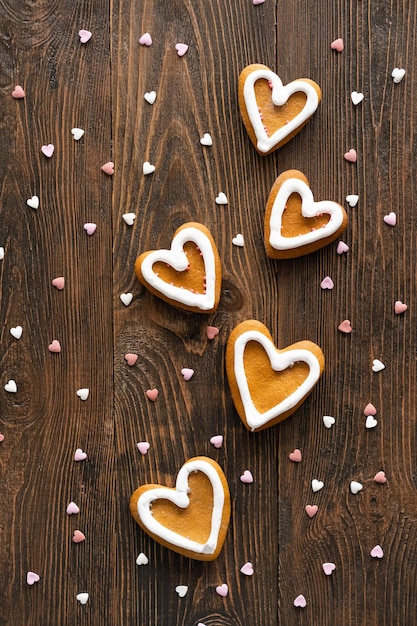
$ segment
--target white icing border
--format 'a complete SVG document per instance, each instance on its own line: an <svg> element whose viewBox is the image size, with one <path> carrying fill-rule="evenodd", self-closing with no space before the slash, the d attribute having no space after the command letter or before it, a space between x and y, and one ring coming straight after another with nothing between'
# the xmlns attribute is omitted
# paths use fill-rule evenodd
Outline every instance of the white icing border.
<svg viewBox="0 0 417 626"><path fill-rule="evenodd" d="M195 227L187 227L179 231L173 238L170 250L163 249L151 251L143 260L141 266L141 272L146 282L155 289L171 300L179 302L190 307L196 307L202 310L211 310L215 304L216 277L215 272L215 257L211 242L204 232ZM153 270L153 265L160 261L168 264L178 272L185 271L189 264L188 260L183 248L184 244L190 241L194 242L201 251L205 267L206 290L204 294L198 293L170 284L160 278Z"/></svg>
<svg viewBox="0 0 417 626"><path fill-rule="evenodd" d="M320 377L320 364L317 358L311 351L303 349L296 349L279 352L269 338L260 331L252 330L243 333L236 339L234 347L234 372L244 409L247 424L253 431L294 407L309 393ZM256 341L260 343L268 355L272 368L276 371L281 371L300 361L307 363L310 369L308 376L298 388L286 398L264 413L260 413L255 407L251 397L245 371L243 358L246 344L251 341Z"/></svg>
<svg viewBox="0 0 417 626"><path fill-rule="evenodd" d="M287 136L291 134L312 116L318 107L319 101L318 95L314 87L308 82L301 80L295 80L284 86L278 75L268 69L258 69L248 74L245 80L243 90L243 94L248 115L257 140L257 149L261 152L266 153L282 142ZM265 130L263 121L259 111L254 88L255 82L260 79L266 79L272 83L272 91L271 95L272 101L276 106L283 106L288 100L291 95L300 91L306 94L307 100L302 110L291 120L284 126L275 131L270 137Z"/></svg>
<svg viewBox="0 0 417 626"><path fill-rule="evenodd" d="M138 514L143 524L152 534L161 538L166 542L185 550L201 554L213 554L216 550L222 519L225 496L222 482L214 466L206 461L199 459L186 462L180 470L177 476L175 491L165 487L159 487L145 491L138 500L137 505ZM187 508L189 504L189 496L188 477L191 472L202 471L209 479L213 488L213 508L211 522L211 530L207 541L202 544L187 538L167 528L153 517L151 506L154 501L160 499L165 499L170 501L180 508Z"/></svg>
<svg viewBox="0 0 417 626"><path fill-rule="evenodd" d="M289 178L282 184L274 201L270 216L270 230L269 243L274 249L281 250L286 250L307 245L331 236L342 226L344 217L342 208L338 203L330 201L325 201L315 202L314 197L308 185L298 178ZM293 237L285 237L281 235L282 225L282 216L288 199L293 193L297 193L301 198L301 212L303 217L310 218L317 216L319 214L326 214L330 215L329 221L321 227Z"/></svg>

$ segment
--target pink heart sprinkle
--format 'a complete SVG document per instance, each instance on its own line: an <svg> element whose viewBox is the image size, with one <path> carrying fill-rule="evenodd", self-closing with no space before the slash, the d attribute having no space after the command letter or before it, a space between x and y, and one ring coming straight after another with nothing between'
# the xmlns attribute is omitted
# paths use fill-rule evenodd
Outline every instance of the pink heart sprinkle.
<svg viewBox="0 0 417 626"><path fill-rule="evenodd" d="M215 448L219 448L222 446L223 442L223 436L221 435L215 435L210 438L210 442Z"/></svg>
<svg viewBox="0 0 417 626"><path fill-rule="evenodd" d="M371 550L370 555L375 558L382 558L384 554L382 549L380 545L377 545Z"/></svg>
<svg viewBox="0 0 417 626"><path fill-rule="evenodd" d="M260 5L264 3L266 1L264 0L251 0L253 1L253 5Z"/></svg>
<svg viewBox="0 0 417 626"><path fill-rule="evenodd" d="M409 306L401 301L396 301L394 305L394 311L397 315L402 313L406 311L408 307Z"/></svg>
<svg viewBox="0 0 417 626"><path fill-rule="evenodd" d="M318 506L316 505L306 505L305 510L307 514L310 518L312 518L317 514L318 510Z"/></svg>
<svg viewBox="0 0 417 626"><path fill-rule="evenodd" d="M44 145L41 147L41 151L46 157L51 158L54 152L54 145L52 144L47 144L49 145Z"/></svg>
<svg viewBox="0 0 417 626"><path fill-rule="evenodd" d="M323 563L322 568L323 566L324 573L328 576L332 574L332 573L336 568L335 564L330 562L328 563Z"/></svg>
<svg viewBox="0 0 417 626"><path fill-rule="evenodd" d="M97 226L95 223L85 223L84 225L84 229L88 235L93 235L96 230Z"/></svg>
<svg viewBox="0 0 417 626"><path fill-rule="evenodd" d="M147 32L141 36L139 40L140 45L146 46L148 47L152 45L152 39L151 35Z"/></svg>
<svg viewBox="0 0 417 626"><path fill-rule="evenodd" d="M175 47L177 51L178 56L180 57L184 56L188 49L188 45L183 43L177 43Z"/></svg>
<svg viewBox="0 0 417 626"><path fill-rule="evenodd" d="M63 290L65 285L65 278L63 277L57 277L52 280L52 285L58 289L59 290Z"/></svg>
<svg viewBox="0 0 417 626"><path fill-rule="evenodd" d="M55 353L60 353L61 351L61 346L59 341L57 340L53 340L51 344L49 344L48 348L50 352Z"/></svg>
<svg viewBox="0 0 417 626"><path fill-rule="evenodd" d="M349 151L344 154L344 156L345 160L346 160L353 163L357 161L357 153L355 149L350 149Z"/></svg>
<svg viewBox="0 0 417 626"><path fill-rule="evenodd" d="M74 543L80 543L84 541L85 541L86 537L85 536L79 529L75 530L74 531L72 539Z"/></svg>
<svg viewBox="0 0 417 626"><path fill-rule="evenodd" d="M364 409L364 414L366 417L370 415L376 415L377 411L373 404L369 403L368 403Z"/></svg>
<svg viewBox="0 0 417 626"><path fill-rule="evenodd" d="M228 594L228 585L224 583L223 584L216 587L216 593L221 596L225 598Z"/></svg>
<svg viewBox="0 0 417 626"><path fill-rule="evenodd" d="M194 373L194 370L189 368L182 368L181 371L181 373L185 381L187 381L191 379Z"/></svg>
<svg viewBox="0 0 417 626"><path fill-rule="evenodd" d="M12 93L12 97L16 99L21 99L25 97L25 93L23 89L20 85L17 85L13 91Z"/></svg>
<svg viewBox="0 0 417 626"><path fill-rule="evenodd" d="M289 459L294 462L298 463L301 462L302 458L302 455L300 450L299 449L295 449L294 451L289 454Z"/></svg>
<svg viewBox="0 0 417 626"><path fill-rule="evenodd" d="M149 389L145 391L146 395L151 401L155 401L157 399L158 395L158 390L154 388L155 389Z"/></svg>
<svg viewBox="0 0 417 626"><path fill-rule="evenodd" d="M150 445L148 442L144 441L143 442L139 442L137 443L137 447L140 453L143 455L147 454L148 451L150 447Z"/></svg>
<svg viewBox="0 0 417 626"><path fill-rule="evenodd" d="M344 333L351 333L352 331L351 323L349 320L345 320L338 326L338 330Z"/></svg>
<svg viewBox="0 0 417 626"><path fill-rule="evenodd" d="M320 284L321 288L330 290L333 289L334 285L333 281L332 280L329 276L326 276L322 281Z"/></svg>
<svg viewBox="0 0 417 626"><path fill-rule="evenodd" d="M373 480L377 483L381 484L385 484L387 481L387 479L384 471L379 471L373 478Z"/></svg>
<svg viewBox="0 0 417 626"><path fill-rule="evenodd" d="M336 250L337 254L341 255L349 250L349 248L347 245L347 244L342 241L341 240L338 244L338 245Z"/></svg>
<svg viewBox="0 0 417 626"><path fill-rule="evenodd" d="M87 454L86 453L81 450L83 449L77 448L74 455L74 461L82 461L86 459L87 458Z"/></svg>
<svg viewBox="0 0 417 626"><path fill-rule="evenodd" d="M253 477L252 473L248 470L245 470L241 476L240 477L241 482L247 484L253 483Z"/></svg>
<svg viewBox="0 0 417 626"><path fill-rule="evenodd" d="M84 29L81 29L78 34L80 39L80 42L84 44L85 43L86 43L91 39L92 35L93 34L89 31Z"/></svg>
<svg viewBox="0 0 417 626"><path fill-rule="evenodd" d="M138 359L138 355L131 353L127 353L124 357L128 365L131 366L135 365Z"/></svg>
<svg viewBox="0 0 417 626"><path fill-rule="evenodd" d="M0 433L0 442L3 442L5 438L4 435L5 434Z"/></svg>
<svg viewBox="0 0 417 626"><path fill-rule="evenodd" d="M335 40L334 40L330 45L332 49L336 50L338 52L342 52L344 48L344 44L343 39L339 38Z"/></svg>
<svg viewBox="0 0 417 626"><path fill-rule="evenodd" d="M215 327L211 326L208 326L207 329L207 336L209 340L211 340L215 338L219 333L219 329Z"/></svg>
<svg viewBox="0 0 417 626"><path fill-rule="evenodd" d="M28 571L26 576L27 584L32 585L40 580L40 576L36 573L31 571Z"/></svg>
<svg viewBox="0 0 417 626"><path fill-rule="evenodd" d="M395 226L396 224L396 216L395 212L391 212L387 215L385 215L383 219L385 223L391 226Z"/></svg>
<svg viewBox="0 0 417 626"><path fill-rule="evenodd" d="M112 175L114 174L114 163L110 161L110 162L105 163L101 168L103 172L111 176Z"/></svg>
<svg viewBox="0 0 417 626"><path fill-rule="evenodd" d="M294 601L294 606L297 607L304 608L306 605L306 601L305 597L301 594L297 596Z"/></svg>
<svg viewBox="0 0 417 626"><path fill-rule="evenodd" d="M69 515L74 515L78 514L80 510L76 503L75 503L71 501L67 507L66 512Z"/></svg>
<svg viewBox="0 0 417 626"><path fill-rule="evenodd" d="M247 562L241 567L240 572L245 575L247 576L251 576L255 573L254 572L253 566L251 562Z"/></svg>

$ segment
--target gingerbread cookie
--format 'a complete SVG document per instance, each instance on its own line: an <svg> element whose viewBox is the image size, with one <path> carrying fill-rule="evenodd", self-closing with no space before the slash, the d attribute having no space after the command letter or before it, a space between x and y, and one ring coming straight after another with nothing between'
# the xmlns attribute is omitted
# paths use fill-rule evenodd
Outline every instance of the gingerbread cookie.
<svg viewBox="0 0 417 626"><path fill-rule="evenodd" d="M243 121L251 140L258 152L262 155L266 155L281 147L299 132L316 110L321 100L321 88L313 81L306 78L298 79L284 85L279 77L267 66L260 64L251 64L242 71L239 78L238 96L240 109Z"/></svg>
<svg viewBox="0 0 417 626"><path fill-rule="evenodd" d="M130 500L130 510L136 522L154 539L164 546L185 556L198 560L208 561L213 560L219 555L225 539L230 517L230 494L226 478L220 466L210 458L200 456L189 459L178 472L175 489L153 484L143 485L134 492Z"/></svg>
<svg viewBox="0 0 417 626"><path fill-rule="evenodd" d="M221 284L221 268L219 255L214 241L208 229L200 223L191 222L183 225L175 232L170 249L155 250L142 253L135 262L135 270L138 278L150 292L173 305L182 309L197 312L210 313L216 310L220 298Z"/></svg>
<svg viewBox="0 0 417 626"><path fill-rule="evenodd" d="M271 190L267 203L265 215L264 232L265 246L267 255L272 258L292 258L307 254L325 246L336 239L347 228L348 216L343 207L336 202L328 201L315 202L307 180L303 173L297 170L289 170L282 173L276 180Z"/></svg>
<svg viewBox="0 0 417 626"><path fill-rule="evenodd" d="M324 369L324 356L319 346L310 341L300 341L281 350L277 349L267 328L257 320L247 320L235 327L228 340L226 351L226 370L233 401L240 418L249 430L258 431L279 423L296 411L310 393L319 379Z"/></svg>

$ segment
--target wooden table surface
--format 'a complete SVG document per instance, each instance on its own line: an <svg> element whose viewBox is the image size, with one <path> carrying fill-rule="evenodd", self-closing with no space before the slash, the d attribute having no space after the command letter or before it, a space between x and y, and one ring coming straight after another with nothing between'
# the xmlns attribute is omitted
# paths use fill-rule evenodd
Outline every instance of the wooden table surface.
<svg viewBox="0 0 417 626"><path fill-rule="evenodd" d="M0 624L10 626L131 626L275 626L411 626L417 623L416 287L415 212L417 4L409 0L267 1L256 7L251 0L0 0L1 157L0 290L0 511ZM282 424L255 434L245 430L233 406L224 368L225 345L235 325L251 317L265 323L279 348L305 338L319 343L325 355L327 369L315 390L298 411ZM231 523L224 547L217 561L204 563L188 560L156 544L132 521L127 503L139 484L155 482L172 486L183 461L198 454L218 460L228 478L232 501ZM181 312L153 296L135 278L133 266L140 251L168 247L176 227L193 219L207 225L218 245L224 275L218 312L209 315ZM345 206L350 221L343 238L350 250L337 255L337 242L307 256L285 261L269 260L264 253L263 220L268 193L279 172L295 168L306 174L316 199L334 200ZM253 62L268 64L286 82L309 76L323 88L322 104L305 128L282 149L264 158L255 152L238 111L237 82L241 69ZM377 426L366 429L364 407L375 405ZM395 84L390 74L395 67L407 70L403 81ZM86 540L76 545L71 539L76 528L84 533ZM343 53L332 50L330 43L340 37L344 42ZM302 463L290 462L288 454L299 447ZM357 163L346 162L344 152L357 149ZM78 516L65 513L71 500L80 506ZM105 175L100 166L114 161L114 176ZM153 36L150 48L138 43L146 31ZM353 331L346 335L337 328L349 318ZM348 489L352 479L364 486L355 496ZM239 572L245 562L254 564L252 577ZM56 147L50 159L40 152L42 144ZM209 441L216 433L225 437L218 450ZM352 90L365 94L358 106L351 103ZM81 44L79 29L92 31L91 40ZM11 97L17 84L26 91L23 100ZM327 275L335 282L332 291L319 286ZM396 300L409 305L403 314L393 312ZM146 456L137 451L140 440L151 443ZM206 338L209 324L220 329L214 340ZM212 135L212 147L199 144L204 132ZM253 484L240 482L245 469L253 473ZM357 193L358 205L350 208L344 197ZM374 358L386 364L382 372L371 371ZM40 582L27 585L27 572L38 573ZM74 462L75 449L86 451L86 461ZM177 56L176 43L190 46L184 57ZM195 371L187 383L180 373L184 366ZM70 133L75 126L86 131L77 142ZM224 191L229 203L218 207L215 197ZM155 165L154 174L142 175L145 161ZM62 291L51 284L54 277L66 278ZM153 403L144 392L155 387L160 393ZM228 597L219 597L215 588L226 582ZM312 479L325 482L320 492L312 493ZM62 352L52 354L47 346L59 340ZM304 509L317 503L318 513L310 519ZM231 243L238 232L244 236L244 248ZM397 215L395 227L383 221L391 211ZM155 90L155 104L146 103L143 94ZM128 212L137 215L131 227L121 217ZM134 294L129 307L119 299L122 293ZM323 415L335 417L333 428L324 427ZM138 354L136 365L128 366L125 354ZM375 483L374 475L383 470L387 484ZM135 564L141 551L150 559L147 565ZM326 561L336 565L331 576L322 571ZM84 223L96 223L95 234L87 235ZM174 588L188 585L188 593L181 599ZM82 591L90 595L83 606L75 597ZM16 394L4 389L11 379L17 383ZM306 600L305 608L293 606L300 593ZM76 396L81 388L90 389L87 401ZM34 196L40 197L37 210L26 204ZM369 554L379 544L382 559ZM20 340L9 331L21 325Z"/></svg>

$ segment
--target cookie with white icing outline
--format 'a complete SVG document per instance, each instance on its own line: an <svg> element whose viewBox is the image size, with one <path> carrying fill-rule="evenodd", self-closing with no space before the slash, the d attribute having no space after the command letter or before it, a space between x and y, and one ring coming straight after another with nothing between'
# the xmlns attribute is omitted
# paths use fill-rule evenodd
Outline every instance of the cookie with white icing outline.
<svg viewBox="0 0 417 626"><path fill-rule="evenodd" d="M179 471L174 488L153 484L141 485L130 498L130 509L132 516L145 532L162 545L189 558L205 561L215 560L220 552L224 543L230 519L230 494L226 478L218 463L207 457L199 456L187 460Z"/></svg>
<svg viewBox="0 0 417 626"><path fill-rule="evenodd" d="M279 259L293 258L310 253L327 245L336 239L346 229L348 222L348 217L344 207L335 202L326 200L315 202L307 179L303 173L297 170L288 170L279 175L271 189L266 208L264 226L264 242L267 255L271 258Z"/></svg>
<svg viewBox="0 0 417 626"><path fill-rule="evenodd" d="M216 245L210 232L204 225L194 222L189 222L178 228L173 237L170 249L161 249L144 252L137 259L135 265L135 271L138 278L150 292L176 307L195 312L210 313L216 310L219 302L221 289L221 267L220 260Z"/></svg>
<svg viewBox="0 0 417 626"><path fill-rule="evenodd" d="M278 75L272 71L269 67L262 64L251 64L243 69L239 78L238 93L239 105L243 121L251 140L259 154L266 155L281 147L299 132L316 110L321 100L321 89L315 82L307 78L301 78L284 85Z"/></svg>
<svg viewBox="0 0 417 626"><path fill-rule="evenodd" d="M313 342L306 340L300 341L282 349L276 349L271 334L265 325L256 320L247 320L235 327L228 339L226 350L226 371L233 401L240 418L247 428L252 431L259 431L283 421L297 410L311 392L318 381L324 369L324 355L319 346Z"/></svg>

